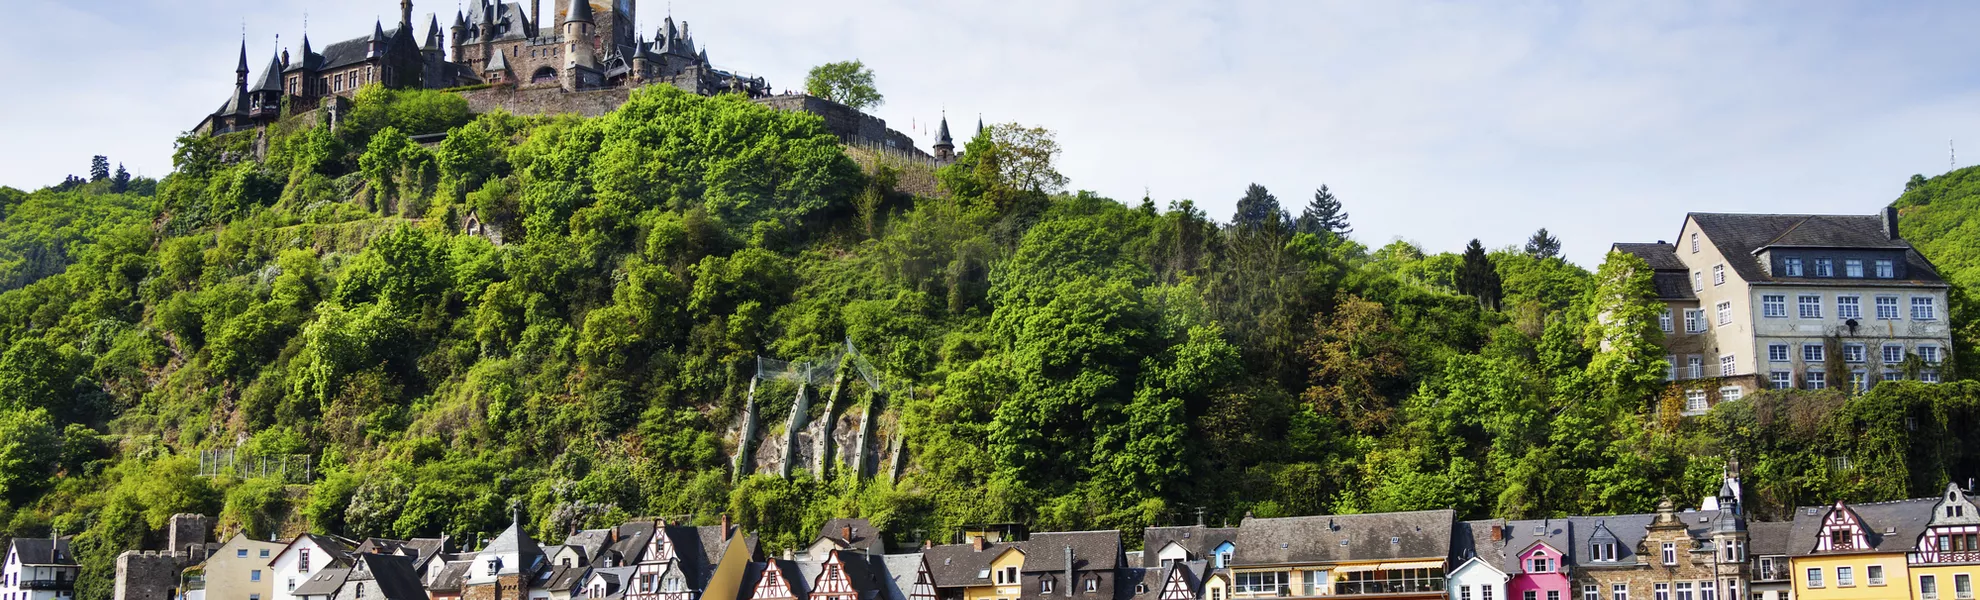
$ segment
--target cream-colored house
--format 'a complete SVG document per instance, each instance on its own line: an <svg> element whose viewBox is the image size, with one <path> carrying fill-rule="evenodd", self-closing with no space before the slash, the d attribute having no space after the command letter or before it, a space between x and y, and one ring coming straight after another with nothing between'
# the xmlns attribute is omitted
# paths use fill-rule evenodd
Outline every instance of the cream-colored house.
<svg viewBox="0 0 1980 600"><path fill-rule="evenodd" d="M275 554L283 550L285 543L254 540L238 532L203 563L186 570L186 580L190 582L185 597L189 600L257 600L272 599L275 582L274 572L269 564Z"/></svg>
<svg viewBox="0 0 1980 600"><path fill-rule="evenodd" d="M1687 216L1676 243L1617 244L1614 249L1643 257L1655 269L1658 292L1671 312L1659 322L1666 333L1672 378L1684 387L1687 414L1701 414L1718 401L1736 399L1759 389L1846 389L1862 391L1881 381L1912 379L1937 383L1939 365L1949 357L1951 345L1946 284L1934 266L1901 237L1895 207L1880 215L1771 215L1694 213Z"/></svg>

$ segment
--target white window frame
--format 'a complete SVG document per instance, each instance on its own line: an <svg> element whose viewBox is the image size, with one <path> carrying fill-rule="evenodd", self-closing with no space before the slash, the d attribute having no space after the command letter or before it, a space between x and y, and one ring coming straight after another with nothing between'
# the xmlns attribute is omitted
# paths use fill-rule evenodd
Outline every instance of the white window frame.
<svg viewBox="0 0 1980 600"><path fill-rule="evenodd" d="M1934 574L1921 574L1919 577L1919 587L1920 595L1923 600L1937 600L1939 596L1938 591L1936 577Z"/></svg>
<svg viewBox="0 0 1980 600"><path fill-rule="evenodd" d="M1904 361L1906 350L1903 344L1893 343L1886 343L1881 348L1881 358L1883 363L1887 365L1895 365L1900 364Z"/></svg>
<svg viewBox="0 0 1980 600"><path fill-rule="evenodd" d="M1821 370L1810 370L1804 374L1804 387L1810 391L1828 389L1826 372Z"/></svg>
<svg viewBox="0 0 1980 600"><path fill-rule="evenodd" d="M1659 315L1659 326L1661 331L1666 334L1675 333L1675 328L1673 311L1668 306L1663 308Z"/></svg>
<svg viewBox="0 0 1980 600"><path fill-rule="evenodd" d="M1684 317L1686 332L1692 334L1704 333L1707 329L1707 320L1702 309L1684 309Z"/></svg>
<svg viewBox="0 0 1980 600"><path fill-rule="evenodd" d="M1822 319L1822 296L1818 295L1801 295L1797 297L1797 316L1802 319Z"/></svg>
<svg viewBox="0 0 1980 600"><path fill-rule="evenodd" d="M1830 258L1817 258L1815 261L1815 277L1828 278L1834 277L1834 260Z"/></svg>
<svg viewBox="0 0 1980 600"><path fill-rule="evenodd" d="M1936 299L1930 296L1914 296L1911 300L1911 320L1926 321L1933 321L1937 319Z"/></svg>
<svg viewBox="0 0 1980 600"><path fill-rule="evenodd" d="M1676 355L1667 355L1666 359L1667 363L1667 381L1674 381L1678 379L1678 363Z"/></svg>
<svg viewBox="0 0 1980 600"><path fill-rule="evenodd" d="M1733 314L1732 303L1728 301L1717 303L1718 322L1720 326L1728 326L1732 324Z"/></svg>
<svg viewBox="0 0 1980 600"><path fill-rule="evenodd" d="M1866 581L1867 585L1875 587L1886 586L1886 581L1883 565L1878 565L1875 564L1866 566Z"/></svg>
<svg viewBox="0 0 1980 600"><path fill-rule="evenodd" d="M1582 591L1582 600L1601 600L1600 587L1594 584L1584 584Z"/></svg>
<svg viewBox="0 0 1980 600"><path fill-rule="evenodd" d="M1851 389L1858 393L1867 392L1870 387L1870 382L1867 371L1861 368L1851 370L1850 377Z"/></svg>
<svg viewBox="0 0 1980 600"><path fill-rule="evenodd" d="M1852 566L1839 566L1835 568L1836 572L1836 583L1837 587L1855 587L1854 570Z"/></svg>
<svg viewBox="0 0 1980 600"><path fill-rule="evenodd" d="M1700 242L1699 233L1693 232L1690 236L1690 241L1691 253L1695 254L1700 252Z"/></svg>
<svg viewBox="0 0 1980 600"><path fill-rule="evenodd" d="M1784 276L1791 277L1802 277L1804 272L1802 259L1798 257L1788 257L1783 259L1783 266Z"/></svg>
<svg viewBox="0 0 1980 600"><path fill-rule="evenodd" d="M1769 362L1783 363L1792 361L1792 353L1791 348L1788 344L1780 343L1773 343L1768 345L1768 354Z"/></svg>
<svg viewBox="0 0 1980 600"><path fill-rule="evenodd" d="M1897 296L1877 296L1875 299L1876 319L1891 321L1902 319L1902 310Z"/></svg>
<svg viewBox="0 0 1980 600"><path fill-rule="evenodd" d="M1629 587L1627 583L1621 584L1611 584L1611 600L1629 600Z"/></svg>
<svg viewBox="0 0 1980 600"><path fill-rule="evenodd" d="M1704 390L1687 390L1686 395L1686 401L1685 414L1701 414L1709 410L1709 400L1708 393Z"/></svg>
<svg viewBox="0 0 1980 600"><path fill-rule="evenodd" d="M1818 567L1810 567L1805 570L1805 587L1812 589L1821 589L1825 587L1825 583L1823 579L1823 570Z"/></svg>
<svg viewBox="0 0 1980 600"><path fill-rule="evenodd" d="M1772 385L1772 389L1778 390L1793 389L1793 375L1791 371L1772 371L1770 381Z"/></svg>
<svg viewBox="0 0 1980 600"><path fill-rule="evenodd" d="M1860 259L1844 259L1844 276L1850 278L1864 278L1865 274L1863 261Z"/></svg>
<svg viewBox="0 0 1980 600"><path fill-rule="evenodd" d="M1837 314L1839 319L1862 319L1862 313L1861 296L1837 296Z"/></svg>
<svg viewBox="0 0 1980 600"><path fill-rule="evenodd" d="M1692 272L1692 282L1694 291L1703 291L1704 287L1703 280L1703 272Z"/></svg>
<svg viewBox="0 0 1980 600"><path fill-rule="evenodd" d="M1826 346L1821 343L1804 343L1801 345L1802 353L1802 362L1810 364L1823 364L1826 360Z"/></svg>
<svg viewBox="0 0 1980 600"><path fill-rule="evenodd" d="M1677 565L1676 544L1669 542L1663 542L1661 548L1661 554L1664 565Z"/></svg>
<svg viewBox="0 0 1980 600"><path fill-rule="evenodd" d="M1726 281L1725 272L1725 267L1723 264L1713 265L1713 278L1715 287L1724 285Z"/></svg>
<svg viewBox="0 0 1980 600"><path fill-rule="evenodd" d="M1736 374L1736 355L1727 354L1729 355L1721 355L1719 363L1721 377L1730 377Z"/></svg>
<svg viewBox="0 0 1980 600"><path fill-rule="evenodd" d="M1935 344L1920 344L1916 349L1916 353L1922 361L1929 365L1937 365L1942 361L1943 357L1940 348Z"/></svg>
<svg viewBox="0 0 1980 600"><path fill-rule="evenodd" d="M1857 364L1862 364L1867 362L1867 346L1861 343L1846 343L1842 345L1843 354L1843 358L1846 363Z"/></svg>
<svg viewBox="0 0 1980 600"><path fill-rule="evenodd" d="M1786 295L1762 295L1763 317L1768 318L1784 318L1788 317Z"/></svg>
<svg viewBox="0 0 1980 600"><path fill-rule="evenodd" d="M1737 401L1743 398L1743 389L1735 386L1722 387L1719 391L1722 402Z"/></svg>
<svg viewBox="0 0 1980 600"><path fill-rule="evenodd" d="M1698 355L1689 355L1687 358L1687 365L1691 379L1699 379L1704 377L1704 365L1702 356Z"/></svg>
<svg viewBox="0 0 1980 600"><path fill-rule="evenodd" d="M1959 573L1954 575L1955 591L1955 597L1963 600L1967 600L1973 598L1973 593L1970 575L1966 573Z"/></svg>
<svg viewBox="0 0 1980 600"><path fill-rule="evenodd" d="M1877 278L1891 279L1895 277L1894 268L1894 261L1887 259L1880 259L1875 261L1875 273Z"/></svg>

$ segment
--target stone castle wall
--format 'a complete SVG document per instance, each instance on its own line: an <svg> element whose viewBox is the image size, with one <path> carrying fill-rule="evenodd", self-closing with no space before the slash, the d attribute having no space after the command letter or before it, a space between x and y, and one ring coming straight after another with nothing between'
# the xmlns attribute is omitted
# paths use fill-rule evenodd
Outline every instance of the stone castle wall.
<svg viewBox="0 0 1980 600"><path fill-rule="evenodd" d="M127 551L118 556L116 564L113 600L171 600L179 583L180 574L184 569L199 563L205 557L185 552Z"/></svg>
<svg viewBox="0 0 1980 600"><path fill-rule="evenodd" d="M616 109L630 99L633 88L613 88L568 93L555 85L500 86L459 92L474 113L485 113L500 109L513 114L526 116L572 114L587 117L601 116ZM889 128L886 121L841 104L806 95L793 94L756 99L756 103L783 111L806 112L820 116L828 130L848 143L861 143L909 153L920 153L911 137ZM686 83L669 80L655 84L688 88Z"/></svg>

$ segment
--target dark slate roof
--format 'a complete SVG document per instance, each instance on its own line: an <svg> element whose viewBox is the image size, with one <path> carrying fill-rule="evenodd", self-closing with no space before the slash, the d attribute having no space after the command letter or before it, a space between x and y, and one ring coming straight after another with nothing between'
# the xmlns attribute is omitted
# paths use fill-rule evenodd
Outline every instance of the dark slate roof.
<svg viewBox="0 0 1980 600"><path fill-rule="evenodd" d="M1636 549L1647 535L1647 528L1656 516L1651 514L1572 517L1568 519L1573 530L1575 543L1572 548L1565 548L1574 563L1583 567L1618 566L1633 566L1643 561L1636 553ZM1597 538L1615 537L1617 545L1616 562L1591 562L1588 558L1589 544Z"/></svg>
<svg viewBox="0 0 1980 600"><path fill-rule="evenodd" d="M563 545L575 548L587 563L594 561L607 546L612 530L608 529L578 530L566 538Z"/></svg>
<svg viewBox="0 0 1980 600"><path fill-rule="evenodd" d="M1121 566L1124 561L1122 554L1121 534L1117 529L1080 532L1057 532L1033 534L1028 541L1022 543L1026 556L1023 572L1062 572L1066 570L1066 549L1071 547L1075 571L1111 570Z"/></svg>
<svg viewBox="0 0 1980 600"><path fill-rule="evenodd" d="M434 581L429 587L429 591L437 591L444 592L461 590L476 555L472 553L467 553L458 556L454 561L447 564L440 572Z"/></svg>
<svg viewBox="0 0 1980 600"><path fill-rule="evenodd" d="M606 581L612 597L622 596L627 584L635 572L637 567L626 566L628 567L603 568L591 570L591 575ZM585 579L589 580L589 576Z"/></svg>
<svg viewBox="0 0 1980 600"><path fill-rule="evenodd" d="M1784 522L1752 522L1748 524L1749 546L1749 554L1755 556L1780 556L1789 554L1789 538L1794 524L1791 520Z"/></svg>
<svg viewBox="0 0 1980 600"><path fill-rule="evenodd" d="M991 578L985 573L994 559L1006 551L1019 548L1018 543L987 543L985 550L977 551L972 544L960 544L942 545L924 550L923 555L927 559L936 587L960 587L980 585L987 585Z"/></svg>
<svg viewBox="0 0 1980 600"><path fill-rule="evenodd" d="M252 92L283 92L283 87L281 74L282 70L279 55L271 57L271 61L264 70L261 78L248 90Z"/></svg>
<svg viewBox="0 0 1980 600"><path fill-rule="evenodd" d="M431 559L444 553L449 539L445 536L438 538L414 538L408 541L400 552L412 558L415 571L422 571Z"/></svg>
<svg viewBox="0 0 1980 600"><path fill-rule="evenodd" d="M335 564L348 565L353 546L352 542L333 536L314 534L303 534L290 542L289 546L293 546L298 539L307 538L313 541L321 552L328 556L330 560L329 564ZM282 552L287 552L286 545ZM275 557L279 559L280 552ZM273 564L272 558L269 564Z"/></svg>
<svg viewBox="0 0 1980 600"><path fill-rule="evenodd" d="M570 592L580 586L590 571L589 567L576 566L570 567L554 566L544 579L543 588L553 592Z"/></svg>
<svg viewBox="0 0 1980 600"><path fill-rule="evenodd" d="M937 145L953 145L953 140L950 131L945 115L941 120L937 137Z"/></svg>
<svg viewBox="0 0 1980 600"><path fill-rule="evenodd" d="M12 551L23 565L58 565L71 566L76 565L73 555L70 549L71 537L63 537L58 539L40 538L16 538L11 541Z"/></svg>
<svg viewBox="0 0 1980 600"><path fill-rule="evenodd" d="M1689 217L1721 253L1739 276L1749 282L1835 282L1834 278L1778 278L1770 276L1755 254L1769 248L1814 248L1884 250L1904 250L1907 257L1906 273L1910 282L1943 283L1938 271L1904 239L1892 240L1884 233L1882 216L1737 214L1691 213ZM1866 280L1848 279L1847 283L1860 284Z"/></svg>
<svg viewBox="0 0 1980 600"><path fill-rule="evenodd" d="M576 0L566 16L565 23L578 22L582 22L587 23L594 22L594 13L588 0Z"/></svg>
<svg viewBox="0 0 1980 600"><path fill-rule="evenodd" d="M503 72L511 70L506 59L506 53L501 51L496 51L493 58L489 60L484 70L486 72Z"/></svg>
<svg viewBox="0 0 1980 600"><path fill-rule="evenodd" d="M1233 559L1236 565L1269 565L1395 559L1447 559L1456 512L1445 509L1441 510L1372 514L1246 519L1241 523Z"/></svg>
<svg viewBox="0 0 1980 600"><path fill-rule="evenodd" d="M1939 497L1847 505L1848 509L1855 512L1865 530L1866 538L1873 549L1859 552L1905 552L1913 548L1926 529L1939 499ZM1788 555L1798 557L1816 554L1815 546L1825 518L1833 507L1805 507L1797 511L1788 538ZM1808 514L1812 508L1815 514Z"/></svg>
<svg viewBox="0 0 1980 600"><path fill-rule="evenodd" d="M536 542L521 527L520 522L514 522L480 552L489 555L512 553L517 554L517 565L502 565L502 572L527 573L536 566L537 562L543 558L543 552Z"/></svg>
<svg viewBox="0 0 1980 600"><path fill-rule="evenodd" d="M362 63L369 59L369 48L372 40L371 35L335 43L326 47L320 55L314 70L330 70ZM378 32L388 42L387 51L400 40L399 29L395 28Z"/></svg>
<svg viewBox="0 0 1980 600"><path fill-rule="evenodd" d="M1687 272L1689 268L1678 258L1676 245L1660 242L1658 243L1618 243L1613 246L1614 250L1634 255L1645 260L1653 270Z"/></svg>
<svg viewBox="0 0 1980 600"><path fill-rule="evenodd" d="M356 546L353 552L359 554L397 554L402 547L406 545L407 541L382 538L366 538Z"/></svg>
<svg viewBox="0 0 1980 600"><path fill-rule="evenodd" d="M387 600L425 600L427 596L417 573L413 570L411 557L380 554L361 554L356 557L357 566L351 570L347 585L354 582L373 582L377 591Z"/></svg>
<svg viewBox="0 0 1980 600"><path fill-rule="evenodd" d="M618 527L618 541L607 547L606 552L616 555L622 565L634 563L642 559L647 546L651 541L655 533L655 523L648 521L636 521L623 524Z"/></svg>
<svg viewBox="0 0 1980 600"><path fill-rule="evenodd" d="M330 568L319 570L303 583L298 585L291 593L296 596L325 596L334 595L349 577L351 569L341 568Z"/></svg>
<svg viewBox="0 0 1980 600"><path fill-rule="evenodd" d="M1499 541L1492 540L1492 528L1504 528L1504 522L1499 520L1462 522L1453 527L1450 566L1453 568L1474 557L1502 572L1511 552L1506 549L1510 541L1503 535Z"/></svg>
<svg viewBox="0 0 1980 600"><path fill-rule="evenodd" d="M862 598L874 598L874 593L885 589L885 581L884 571L875 567L875 563L879 562L878 557L852 552L838 551L845 576Z"/></svg>
<svg viewBox="0 0 1980 600"><path fill-rule="evenodd" d="M830 538L842 547L863 553L878 554L884 553L884 541L880 533L866 518L841 518L827 521L820 529L814 540ZM851 537L846 536L847 527L851 527Z"/></svg>
<svg viewBox="0 0 1980 600"><path fill-rule="evenodd" d="M1238 528L1213 528L1200 525L1168 527L1151 527L1144 529L1140 567L1159 567L1161 550L1171 543L1176 543L1185 549L1192 559L1209 558L1216 548L1226 542L1235 542L1238 532Z"/></svg>
<svg viewBox="0 0 1980 600"><path fill-rule="evenodd" d="M1543 543L1559 551L1573 556L1574 533L1570 519L1548 519L1544 520L1526 520L1508 521L1501 561L1496 566L1503 572L1510 574L1525 572L1523 566L1519 564L1518 556L1536 544Z"/></svg>

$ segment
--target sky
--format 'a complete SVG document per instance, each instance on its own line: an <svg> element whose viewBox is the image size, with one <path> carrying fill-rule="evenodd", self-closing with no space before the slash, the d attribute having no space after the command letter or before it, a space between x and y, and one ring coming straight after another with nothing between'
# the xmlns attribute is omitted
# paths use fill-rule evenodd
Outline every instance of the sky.
<svg viewBox="0 0 1980 600"><path fill-rule="evenodd" d="M873 112L927 145L944 110L963 139L977 120L1050 128L1064 147L1060 168L1075 188L1137 204L1144 195L1163 205L1187 198L1224 221L1248 184L1261 183L1295 212L1325 183L1346 205L1359 242L1375 247L1405 239L1433 252L1458 250L1475 237L1491 248L1517 245L1542 226L1563 240L1569 259L1592 267L1612 242L1672 239L1687 212L1874 213L1897 196L1911 174L1937 175L1980 156L1980 3L1780 1L1453 2L1290 0L949 0L643 0L638 17L649 38L668 12L687 22L719 68L765 76L777 88L799 88L810 66L858 58L875 71L887 102ZM165 176L174 138L220 105L230 91L244 28L253 68L262 68L280 43L293 48L307 27L315 47L368 34L375 19L398 19L393 0L13 0L14 31L0 42L0 185L32 190L87 171L90 156L102 153L140 175ZM449 23L459 3L414 2L417 23L436 11Z"/></svg>

